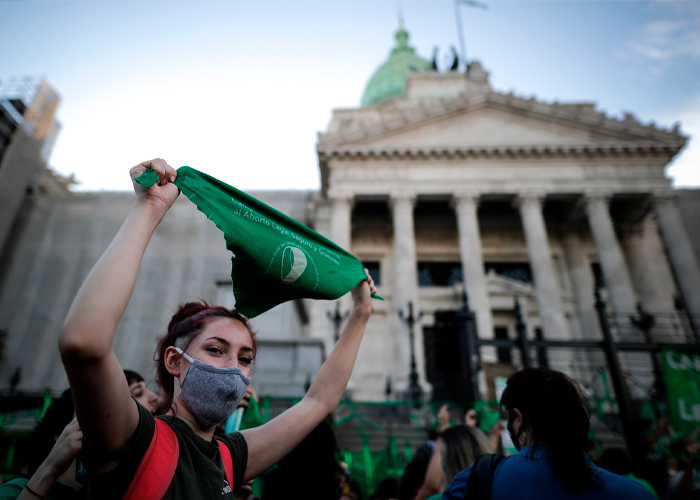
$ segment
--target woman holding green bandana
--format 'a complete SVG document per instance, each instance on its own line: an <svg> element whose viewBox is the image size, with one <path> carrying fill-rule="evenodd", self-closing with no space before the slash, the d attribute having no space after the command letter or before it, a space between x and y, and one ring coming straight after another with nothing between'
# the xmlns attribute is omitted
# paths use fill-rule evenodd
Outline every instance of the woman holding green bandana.
<svg viewBox="0 0 700 500"><path fill-rule="evenodd" d="M77 417L83 432L83 461L90 478L89 497L110 500L124 497L153 439L156 427L155 419L162 419L178 437L179 457L174 474L162 498L234 499L241 486L279 461L336 408L346 388L368 320L374 309L370 295L376 291L370 277L351 291L354 307L344 332L302 400L278 417L259 427L225 435L218 445L213 439L214 428L233 411L246 392L257 347L255 336L246 318L237 311L195 302L179 306L157 351L157 376L162 397L159 407L166 415L155 418L132 398L122 370L112 348L116 330L134 288L140 264L147 246L156 228L178 196L179 190L173 183L178 173L161 158L139 164L130 171L132 181L150 167L158 176L158 182L146 190L135 183L136 200L123 226L83 283L70 309L59 339L59 347L73 393ZM229 449L233 464L232 484L226 480L220 447L221 443Z"/></svg>

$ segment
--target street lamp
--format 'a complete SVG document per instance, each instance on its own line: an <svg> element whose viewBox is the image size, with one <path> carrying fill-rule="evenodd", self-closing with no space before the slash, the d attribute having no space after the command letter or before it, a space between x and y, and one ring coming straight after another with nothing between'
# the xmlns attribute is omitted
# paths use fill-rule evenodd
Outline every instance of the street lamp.
<svg viewBox="0 0 700 500"><path fill-rule="evenodd" d="M648 313L643 309L642 304L638 302L636 306L636 314L630 316L631 323L641 331L647 343L653 343L653 339L651 333L652 329L655 324L655 318L653 314ZM660 401L666 400L666 388L664 380L664 376L662 367L658 357L655 353L651 353L652 367L655 379L654 388L655 386L655 397Z"/></svg>
<svg viewBox="0 0 700 500"><path fill-rule="evenodd" d="M409 398L416 403L418 407L422 398L422 390L418 382L419 376L418 378L414 344L414 324L422 318L422 313L418 313L417 318L414 314L412 301L409 301L408 306L408 314L404 316L404 312L400 309L398 312L400 319L406 322L409 328L410 350L410 354L411 358L410 362L409 389Z"/></svg>

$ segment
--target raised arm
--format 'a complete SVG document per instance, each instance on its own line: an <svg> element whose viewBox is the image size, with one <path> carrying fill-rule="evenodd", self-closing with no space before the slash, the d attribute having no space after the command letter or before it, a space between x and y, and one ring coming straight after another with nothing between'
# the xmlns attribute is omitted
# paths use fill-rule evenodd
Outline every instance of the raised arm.
<svg viewBox="0 0 700 500"><path fill-rule="evenodd" d="M138 409L132 402L126 379L112 349L115 332L133 291L141 261L148 243L155 229L179 194L179 190L172 182L177 174L164 160L156 159L138 165L130 170L132 180L150 167L159 175L160 181L146 191L134 182L136 200L127 218L113 241L91 270L71 306L59 338L59 348L71 387L77 416L85 440L106 469L113 456L126 444L138 425Z"/></svg>
<svg viewBox="0 0 700 500"><path fill-rule="evenodd" d="M352 371L366 326L374 308L370 295L377 292L369 276L366 281L361 282L352 292L354 306L353 311L341 336L328 358L322 366L304 398L297 404L266 424L256 428L243 431L248 447L248 461L244 481L246 482L262 473L285 456L324 419L335 411L343 395Z"/></svg>
<svg viewBox="0 0 700 500"><path fill-rule="evenodd" d="M29 480L26 487L17 498L17 500L36 500L37 494L47 498L51 496L51 491L57 479L64 474L68 470L81 448L82 440L82 434L76 419L73 419L63 430L47 457L38 468ZM5 498L1 493L0 498Z"/></svg>

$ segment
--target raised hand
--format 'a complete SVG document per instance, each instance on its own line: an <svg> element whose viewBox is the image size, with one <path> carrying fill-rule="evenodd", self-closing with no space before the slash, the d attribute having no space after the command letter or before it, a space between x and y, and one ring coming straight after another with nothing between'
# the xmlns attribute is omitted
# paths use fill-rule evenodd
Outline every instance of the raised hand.
<svg viewBox="0 0 700 500"><path fill-rule="evenodd" d="M76 417L63 429L63 430L44 463L48 467L57 475L59 475L66 471L82 447L82 440L83 436Z"/></svg>
<svg viewBox="0 0 700 500"><path fill-rule="evenodd" d="M143 162L130 169L130 175L136 196L138 201L143 201L151 204L158 210L164 212L172 206L180 191L173 183L177 176L177 172L163 159L159 158ZM144 173L148 168L152 169L159 176L159 181L146 190L139 184L132 180Z"/></svg>
<svg viewBox="0 0 700 500"><path fill-rule="evenodd" d="M437 415L438 425L439 430L442 430L450 426L450 415L448 405L444 405L439 408Z"/></svg>
<svg viewBox="0 0 700 500"><path fill-rule="evenodd" d="M238 408L247 408L249 404L251 398L254 398L257 402L257 396L252 386L253 385L249 385L247 389L243 399L239 403Z"/></svg>
<svg viewBox="0 0 700 500"><path fill-rule="evenodd" d="M374 304L371 295L377 293L377 291L373 281L367 269L365 269L367 279L358 284L351 292L351 294L355 308L359 307L365 309L370 314L374 312Z"/></svg>

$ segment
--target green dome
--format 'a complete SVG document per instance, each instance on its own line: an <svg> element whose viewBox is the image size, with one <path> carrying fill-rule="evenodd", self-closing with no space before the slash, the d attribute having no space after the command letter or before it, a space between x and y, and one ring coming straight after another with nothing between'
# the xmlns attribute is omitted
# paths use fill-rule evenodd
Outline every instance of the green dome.
<svg viewBox="0 0 700 500"><path fill-rule="evenodd" d="M406 78L409 71L427 71L431 69L431 63L417 55L414 48L408 45L408 34L402 27L395 33L396 46L392 51L388 60L377 69L366 86L361 102L361 106L369 106L377 104L393 97L400 97L404 95L406 86Z"/></svg>

